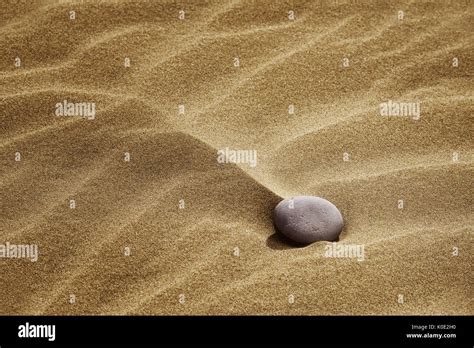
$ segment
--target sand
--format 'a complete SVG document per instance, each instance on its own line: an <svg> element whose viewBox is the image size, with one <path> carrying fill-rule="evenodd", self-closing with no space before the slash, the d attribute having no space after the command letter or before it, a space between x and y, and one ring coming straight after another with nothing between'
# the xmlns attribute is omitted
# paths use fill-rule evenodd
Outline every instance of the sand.
<svg viewBox="0 0 474 348"><path fill-rule="evenodd" d="M0 258L0 314L134 314L178 315L191 314L348 315L473 314L473 141L473 3L469 1L241 1L82 1L2 1L0 5L0 215L0 243L36 244L40 253L36 263L24 258ZM275 233L271 218L272 209L283 198L295 195L315 195L330 200L341 210L345 222L340 245L364 246L364 259L326 256L329 243L319 242L303 248L294 248ZM95 118L55 116L57 102L95 103ZM380 115L380 105L388 100L421 104L420 117ZM218 149L257 150L258 164L217 162ZM296 19L287 18L292 9ZM178 18L184 8L185 19Z"/></svg>

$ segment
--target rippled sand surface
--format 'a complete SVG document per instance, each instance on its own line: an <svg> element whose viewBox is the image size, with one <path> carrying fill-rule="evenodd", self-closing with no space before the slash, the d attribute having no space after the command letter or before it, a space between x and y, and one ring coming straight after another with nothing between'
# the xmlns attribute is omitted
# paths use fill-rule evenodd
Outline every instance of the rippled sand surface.
<svg viewBox="0 0 474 348"><path fill-rule="evenodd" d="M0 244L37 244L39 253L37 262L19 258L0 258L0 314L425 314L473 314L473 111L474 7L471 1L241 1L29 1L2 1L0 7ZM317 195L332 201L343 213L345 224L339 244L364 246L364 259L325 257L329 242L316 243L304 248L294 248L276 234L271 219L272 208L283 198L295 195ZM217 151L224 148L257 151L257 165L217 163ZM94 118L56 116L56 104L64 102L95 103ZM419 104L419 116L381 116L381 104L389 101Z"/></svg>

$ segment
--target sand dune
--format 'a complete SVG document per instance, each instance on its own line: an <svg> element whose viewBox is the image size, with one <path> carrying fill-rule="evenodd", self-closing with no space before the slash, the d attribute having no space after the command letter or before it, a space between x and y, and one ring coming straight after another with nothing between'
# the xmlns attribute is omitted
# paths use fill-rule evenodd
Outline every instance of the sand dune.
<svg viewBox="0 0 474 348"><path fill-rule="evenodd" d="M472 66L474 43L471 32L474 11L470 1L360 1L215 1L178 3L165 1L42 1L18 3L5 2L0 5L0 189L0 244L37 244L39 252L38 262L17 258L0 258L0 314L323 314L472 314L473 225ZM275 232L270 214L282 198L301 194L319 195L336 203L346 222L339 244L364 246L364 260L325 257L326 241L296 249ZM258 165L217 163L217 151L224 148L257 150ZM96 103L95 118L56 116L55 108L62 101ZM389 101L420 103L420 117L380 116L380 104ZM294 10L295 20L288 20L288 10ZM77 12L74 20L69 19L70 10ZM124 58L130 58L130 67L124 67ZM458 58L459 66L453 67L453 57ZM183 8L185 20L177 18ZM405 18L396 18L403 9Z"/></svg>

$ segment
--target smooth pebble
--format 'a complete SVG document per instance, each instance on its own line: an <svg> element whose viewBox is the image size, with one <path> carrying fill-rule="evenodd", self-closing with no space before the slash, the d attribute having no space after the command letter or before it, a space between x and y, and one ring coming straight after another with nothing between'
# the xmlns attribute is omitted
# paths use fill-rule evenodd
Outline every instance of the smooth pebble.
<svg viewBox="0 0 474 348"><path fill-rule="evenodd" d="M278 204L274 210L273 214L275 227L280 232L293 241L300 244L309 244L318 241L337 241L343 227L343 219L341 213L335 205L328 201L320 197L310 196L297 196L291 198L285 199Z"/></svg>

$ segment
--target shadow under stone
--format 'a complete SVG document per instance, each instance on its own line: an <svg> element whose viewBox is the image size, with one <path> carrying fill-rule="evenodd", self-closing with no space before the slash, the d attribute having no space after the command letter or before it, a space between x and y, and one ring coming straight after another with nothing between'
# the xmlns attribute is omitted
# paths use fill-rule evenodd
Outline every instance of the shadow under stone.
<svg viewBox="0 0 474 348"><path fill-rule="evenodd" d="M266 245L272 249L277 250L284 250L297 248L301 248L306 246L308 245L297 243L287 237L281 233L277 232L275 232L275 233L268 237L266 241Z"/></svg>
<svg viewBox="0 0 474 348"><path fill-rule="evenodd" d="M297 243L294 241L290 239L281 233L277 232L275 232L275 233L268 237L266 241L266 245L272 249L275 250L285 250L299 248L303 248L319 242L316 242L308 244L303 244ZM338 237L336 240L332 241L332 242L339 242L340 238ZM320 241L323 242L331 242L331 241Z"/></svg>

